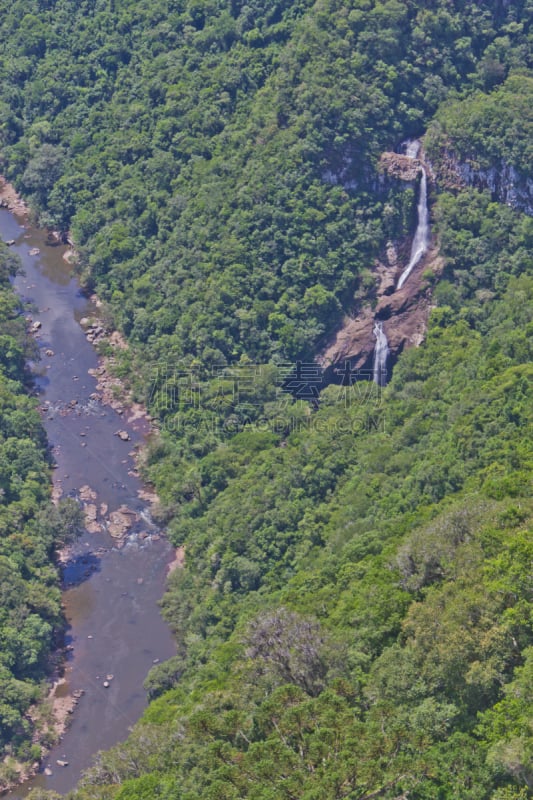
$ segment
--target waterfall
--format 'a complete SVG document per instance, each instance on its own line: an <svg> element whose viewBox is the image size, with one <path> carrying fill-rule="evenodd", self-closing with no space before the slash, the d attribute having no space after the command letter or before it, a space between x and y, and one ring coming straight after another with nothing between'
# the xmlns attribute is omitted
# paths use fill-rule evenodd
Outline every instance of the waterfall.
<svg viewBox="0 0 533 800"><path fill-rule="evenodd" d="M407 157L413 158L417 158L420 148L420 141L416 139L412 140L408 140L403 143L405 147L405 153Z"/></svg>
<svg viewBox="0 0 533 800"><path fill-rule="evenodd" d="M427 200L427 177L425 169L423 167L417 208L418 218L417 226L410 253L410 258L408 264L402 273L398 282L397 289L401 288L414 268L419 262L427 250L429 238L429 220Z"/></svg>
<svg viewBox="0 0 533 800"><path fill-rule="evenodd" d="M389 353L388 341L381 322L374 323L374 335L376 338L376 343L374 352L373 371L373 380L377 385L382 386L386 385L387 381L387 361Z"/></svg>

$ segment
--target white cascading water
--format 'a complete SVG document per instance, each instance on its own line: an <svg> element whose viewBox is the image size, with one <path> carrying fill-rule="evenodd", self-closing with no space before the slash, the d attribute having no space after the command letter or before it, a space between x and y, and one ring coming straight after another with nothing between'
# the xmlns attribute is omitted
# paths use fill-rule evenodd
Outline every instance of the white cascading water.
<svg viewBox="0 0 533 800"><path fill-rule="evenodd" d="M420 141L416 139L413 140L408 140L402 144L406 145L405 146L405 153L407 157L413 158L417 158L420 148Z"/></svg>
<svg viewBox="0 0 533 800"><path fill-rule="evenodd" d="M429 237L429 218L427 200L427 177L425 169L422 166L422 172L417 210L418 218L417 226L412 244L409 261L406 267L401 274L398 282L397 289L401 288L414 268L419 262L428 249ZM415 150L410 148L413 143L410 142L407 147L407 155L411 152L418 152L418 148Z"/></svg>
<svg viewBox="0 0 533 800"><path fill-rule="evenodd" d="M373 370L373 380L377 385L382 386L386 385L387 381L387 361L389 353L388 341L381 322L374 323L374 335L376 338L376 343L374 351Z"/></svg>
<svg viewBox="0 0 533 800"><path fill-rule="evenodd" d="M429 217L427 201L427 173L422 165L422 171L417 209L418 220L414 238L412 244L409 261L406 267L401 274L396 289L400 289L428 249L429 239ZM376 339L373 361L373 382L380 386L385 386L387 382L387 362L389 354L388 341L381 322L375 322L373 332ZM404 143L406 155L410 158L417 159L420 148L420 140L409 140Z"/></svg>

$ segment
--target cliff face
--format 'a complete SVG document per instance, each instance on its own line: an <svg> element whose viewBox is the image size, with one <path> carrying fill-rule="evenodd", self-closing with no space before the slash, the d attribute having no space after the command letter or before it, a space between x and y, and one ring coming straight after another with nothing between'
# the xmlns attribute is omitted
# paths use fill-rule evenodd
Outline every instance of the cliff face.
<svg viewBox="0 0 533 800"><path fill-rule="evenodd" d="M491 192L493 199L506 204L528 215L533 216L533 179L523 175L514 167L503 162L499 165L486 169L476 168L471 162L457 163L457 172L465 185L481 189L487 189Z"/></svg>
<svg viewBox="0 0 533 800"><path fill-rule="evenodd" d="M441 189L455 191L470 187L491 192L493 200L503 203L530 216L533 216L533 179L502 159L491 167L482 167L472 159L461 160L452 149L446 148L439 156L439 165L434 168L438 175L438 184Z"/></svg>

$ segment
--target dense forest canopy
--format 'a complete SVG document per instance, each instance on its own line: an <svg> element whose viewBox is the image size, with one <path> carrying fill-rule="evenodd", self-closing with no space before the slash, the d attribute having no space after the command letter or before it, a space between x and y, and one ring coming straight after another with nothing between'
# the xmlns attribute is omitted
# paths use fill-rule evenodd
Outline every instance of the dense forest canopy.
<svg viewBox="0 0 533 800"><path fill-rule="evenodd" d="M7 3L3 19L2 106L2 153L4 169L31 196L43 222L72 230L90 279L110 304L116 319L145 357L198 358L204 363L220 365L246 354L256 360L310 353L345 311L354 312L366 271L385 240L404 231L406 211L393 188L389 198L372 193L378 154L408 136L420 134L446 96L467 86L485 90L528 63L528 3L439 3L305 2L245 5L231 2L115 3L33 2ZM341 185L332 185L323 179L325 174L343 175Z"/></svg>
<svg viewBox="0 0 533 800"><path fill-rule="evenodd" d="M517 182L531 180L531 3L343 0L249 3L212 0L86 2L19 0L1 5L0 155L4 172L28 196L42 224L72 231L84 280L106 300L109 314L130 342L118 370L149 403L161 429L146 456L145 471L162 498L158 514L175 545L185 545L186 568L174 571L162 609L177 635L178 656L152 670L146 684L153 702L127 742L100 756L73 796L78 800L332 799L522 800L533 790L531 574L531 335L533 222L490 188L449 179L449 169L465 160L484 170L512 168ZM385 391L370 384L324 388L318 406L279 392L279 363L311 359L345 315L356 316L376 285L372 267L389 242L405 243L415 220L415 192L378 176L379 154L424 131L432 169L431 218L443 268L425 276L434 307L424 344L401 355Z"/></svg>

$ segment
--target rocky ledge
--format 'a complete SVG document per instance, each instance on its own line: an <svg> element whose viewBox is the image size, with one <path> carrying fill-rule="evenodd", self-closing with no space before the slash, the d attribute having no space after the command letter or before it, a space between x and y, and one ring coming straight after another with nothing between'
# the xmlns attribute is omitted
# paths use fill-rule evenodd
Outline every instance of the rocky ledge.
<svg viewBox="0 0 533 800"><path fill-rule="evenodd" d="M416 182L423 168L422 161L418 158L413 158L409 156L387 151L381 155L378 166L378 171L394 179L410 182Z"/></svg>

